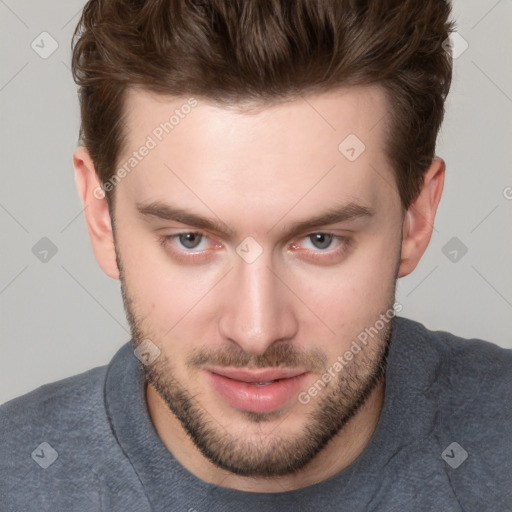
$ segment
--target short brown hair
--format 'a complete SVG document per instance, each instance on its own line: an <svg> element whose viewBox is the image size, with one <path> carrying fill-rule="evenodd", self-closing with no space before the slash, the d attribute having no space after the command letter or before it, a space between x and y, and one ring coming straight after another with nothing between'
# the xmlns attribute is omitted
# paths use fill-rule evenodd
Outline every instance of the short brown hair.
<svg viewBox="0 0 512 512"><path fill-rule="evenodd" d="M424 173L434 158L437 135L444 115L444 102L451 83L452 61L443 44L452 30L449 1L442 0L221 0L88 0L73 36L72 72L79 89L81 116L80 139L89 151L100 180L105 184L114 173L125 141L124 118L124 101L128 87L138 87L156 93L168 95L191 95L230 105L251 101L266 104L312 93L326 92L345 86L379 84L387 94L389 109L387 124L387 156L396 174L396 181L403 208L407 209L421 189ZM114 197L107 193L109 204Z"/></svg>

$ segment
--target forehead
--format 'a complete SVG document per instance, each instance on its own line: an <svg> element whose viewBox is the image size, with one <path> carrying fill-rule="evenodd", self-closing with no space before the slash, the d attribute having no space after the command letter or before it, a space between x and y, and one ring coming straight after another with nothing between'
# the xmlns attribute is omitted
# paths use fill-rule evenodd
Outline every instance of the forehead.
<svg viewBox="0 0 512 512"><path fill-rule="evenodd" d="M200 198L220 210L228 197L233 207L250 208L255 202L278 215L279 206L289 207L300 200L302 209L317 207L322 198L336 195L338 200L362 200L368 204L378 201L379 195L392 193L393 173L385 159L385 144L387 105L385 93L377 86L347 88L270 105L225 106L200 98L160 96L139 90L129 90L126 99L126 145L118 161L119 167L131 160L134 165L120 187L134 201L184 200L197 204L204 211ZM139 150L144 146L150 147L141 159Z"/></svg>
<svg viewBox="0 0 512 512"><path fill-rule="evenodd" d="M157 138L174 138L184 131L183 124L193 128L200 124L205 139L211 131L225 130L241 134L239 130L247 130L258 136L257 142L278 145L283 141L272 137L276 129L280 131L284 129L298 140L307 140L306 149L316 143L324 141L329 144L332 139L338 139L344 134L354 133L361 139L370 142L369 138L381 135L386 123L388 104L386 94L380 86L370 86L342 88L321 94L302 96L292 100L269 103L247 102L236 104L219 104L212 100L188 96L172 96L158 95L139 88L127 89L125 105L127 142L130 147L136 146L141 133L152 134ZM184 122L188 117L196 121ZM165 131L164 123L171 123ZM178 131L178 124L183 127ZM173 137L166 137L172 132Z"/></svg>

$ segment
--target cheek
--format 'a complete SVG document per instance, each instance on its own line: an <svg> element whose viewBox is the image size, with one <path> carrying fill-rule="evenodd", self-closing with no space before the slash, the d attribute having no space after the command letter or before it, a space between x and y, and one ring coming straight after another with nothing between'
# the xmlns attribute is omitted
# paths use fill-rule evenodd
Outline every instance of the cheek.
<svg viewBox="0 0 512 512"><path fill-rule="evenodd" d="M297 293L334 331L357 329L363 325L372 324L382 311L387 310L392 302L395 284L395 269L399 255L397 247L380 240L375 240L370 244L358 248L347 261L340 265L320 272L308 273L296 278L295 282L302 283Z"/></svg>
<svg viewBox="0 0 512 512"><path fill-rule="evenodd" d="M159 328L163 323L173 325L183 313L183 306L189 303L194 292L193 279L187 279L172 265L166 257L165 251L154 237L139 233L131 232L130 237L120 238L119 242L124 278L128 294L133 301L133 306L138 316L145 319L149 317L150 326Z"/></svg>
<svg viewBox="0 0 512 512"><path fill-rule="evenodd" d="M125 280L128 293L133 300L133 309L141 320L145 332L159 340L171 343L175 349L182 346L187 347L191 337L199 336L209 325L211 329L212 311L212 300L215 295L215 285L220 277L218 268L204 266L198 267L177 265L170 260L163 248L154 243L148 245L148 249L142 249L140 245L134 247L129 259L125 264Z"/></svg>
<svg viewBox="0 0 512 512"><path fill-rule="evenodd" d="M363 255L358 263L356 272L354 272L354 286L359 286L358 295L363 307L366 303L366 308L375 311L387 305L392 298L396 280L395 272L400 253L399 248L396 243L391 243L383 238L377 239L375 244L368 249L367 253Z"/></svg>

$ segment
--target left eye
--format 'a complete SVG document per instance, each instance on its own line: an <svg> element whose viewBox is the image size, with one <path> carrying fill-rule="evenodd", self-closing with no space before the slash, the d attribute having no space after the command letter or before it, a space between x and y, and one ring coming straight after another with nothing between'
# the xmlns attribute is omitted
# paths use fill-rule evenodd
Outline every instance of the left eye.
<svg viewBox="0 0 512 512"><path fill-rule="evenodd" d="M172 238L176 238L183 247L187 249L197 249L200 245L204 238L204 236L199 233L191 232L186 233L182 233L172 236Z"/></svg>

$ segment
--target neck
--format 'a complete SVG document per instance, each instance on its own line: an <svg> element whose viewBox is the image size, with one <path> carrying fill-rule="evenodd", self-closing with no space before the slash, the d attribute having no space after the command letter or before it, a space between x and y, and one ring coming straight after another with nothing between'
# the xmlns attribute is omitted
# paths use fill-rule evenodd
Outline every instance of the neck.
<svg viewBox="0 0 512 512"><path fill-rule="evenodd" d="M215 465L200 452L186 432L179 421L170 410L151 384L147 383L146 396L148 411L154 426L163 443L172 454L186 469L205 482L242 491L267 493L291 491L315 484L331 477L346 468L356 460L369 443L375 431L381 414L384 398L384 379L374 389L366 401L344 427L321 451L315 458L299 471L291 474L270 478L240 476L220 468Z"/></svg>

